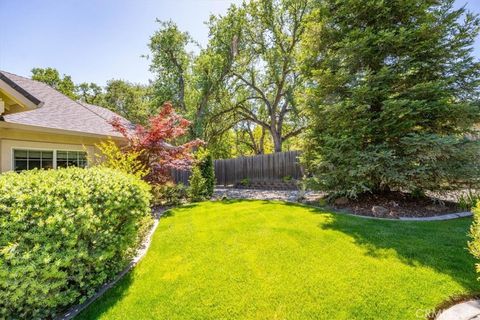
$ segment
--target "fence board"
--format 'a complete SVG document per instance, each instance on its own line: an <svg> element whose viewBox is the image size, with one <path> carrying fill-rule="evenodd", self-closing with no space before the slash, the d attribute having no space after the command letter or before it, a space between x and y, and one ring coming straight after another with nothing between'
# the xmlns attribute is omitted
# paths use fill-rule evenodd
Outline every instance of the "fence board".
<svg viewBox="0 0 480 320"><path fill-rule="evenodd" d="M244 179L248 179L252 181L269 181L280 180L286 177L294 179L300 179L303 175L303 169L300 165L298 159L301 151L289 151L270 154L236 158L232 159L220 159L214 161L214 167L217 185L234 185ZM190 171L172 170L172 179L177 183L181 183L188 185L190 175Z"/></svg>

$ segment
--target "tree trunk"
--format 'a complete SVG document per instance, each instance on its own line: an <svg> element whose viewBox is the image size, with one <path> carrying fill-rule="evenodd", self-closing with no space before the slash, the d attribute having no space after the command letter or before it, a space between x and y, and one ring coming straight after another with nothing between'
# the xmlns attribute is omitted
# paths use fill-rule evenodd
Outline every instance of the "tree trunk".
<svg viewBox="0 0 480 320"><path fill-rule="evenodd" d="M280 134L277 132L273 131L271 132L274 146L274 152L281 152L282 150L282 140Z"/></svg>

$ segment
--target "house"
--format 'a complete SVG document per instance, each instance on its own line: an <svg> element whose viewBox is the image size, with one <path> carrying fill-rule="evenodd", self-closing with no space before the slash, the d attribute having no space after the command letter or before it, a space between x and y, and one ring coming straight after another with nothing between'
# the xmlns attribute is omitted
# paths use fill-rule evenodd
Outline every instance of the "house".
<svg viewBox="0 0 480 320"><path fill-rule="evenodd" d="M0 70L0 173L12 170L18 171L36 168L56 168L74 166L85 167L96 156L95 144L110 138L120 143L124 140L123 136L114 130L109 121L119 116L113 112L101 107L72 100L46 84ZM127 121L120 117L125 122Z"/></svg>

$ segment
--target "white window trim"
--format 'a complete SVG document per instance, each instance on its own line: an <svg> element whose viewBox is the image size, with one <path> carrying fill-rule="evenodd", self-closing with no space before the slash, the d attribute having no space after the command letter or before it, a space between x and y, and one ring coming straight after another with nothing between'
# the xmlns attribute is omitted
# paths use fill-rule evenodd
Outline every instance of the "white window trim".
<svg viewBox="0 0 480 320"><path fill-rule="evenodd" d="M11 147L11 170L15 172L15 158L14 151L16 150L27 151L31 150L36 151L40 151L53 152L53 169L57 169L57 151L76 152L84 152L86 155L86 167L90 166L89 165L88 156L88 152L84 149L78 150L80 149L52 149L46 148L24 147Z"/></svg>

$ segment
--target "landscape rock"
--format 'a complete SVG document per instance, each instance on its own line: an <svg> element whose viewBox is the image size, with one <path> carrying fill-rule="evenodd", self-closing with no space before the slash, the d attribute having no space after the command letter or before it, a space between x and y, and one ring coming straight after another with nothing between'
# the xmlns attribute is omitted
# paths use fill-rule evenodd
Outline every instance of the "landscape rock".
<svg viewBox="0 0 480 320"><path fill-rule="evenodd" d="M437 205L428 205L430 206L426 206L425 209L429 211L436 212L442 212L444 209L444 207Z"/></svg>
<svg viewBox="0 0 480 320"><path fill-rule="evenodd" d="M374 215L375 216L385 216L389 214L389 210L386 208L382 206L372 206L372 212Z"/></svg>
<svg viewBox="0 0 480 320"><path fill-rule="evenodd" d="M337 205L345 205L349 203L349 202L348 198L344 197L340 197L340 198L335 199L334 204Z"/></svg>

